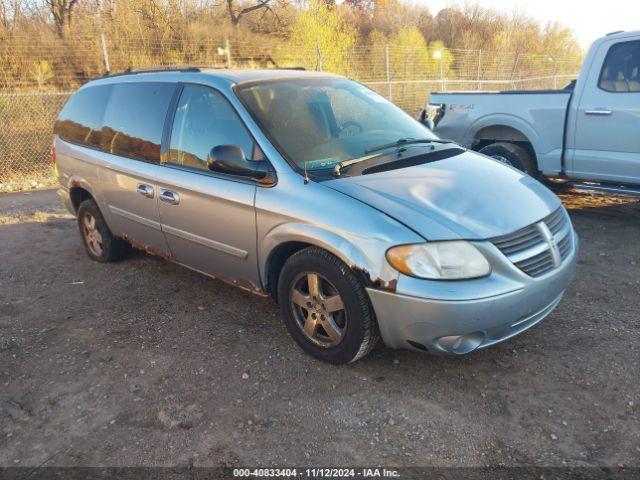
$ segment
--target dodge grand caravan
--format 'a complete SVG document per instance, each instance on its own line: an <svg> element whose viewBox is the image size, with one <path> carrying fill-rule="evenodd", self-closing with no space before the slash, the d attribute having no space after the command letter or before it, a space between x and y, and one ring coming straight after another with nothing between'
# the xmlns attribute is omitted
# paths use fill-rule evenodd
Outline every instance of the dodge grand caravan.
<svg viewBox="0 0 640 480"><path fill-rule="evenodd" d="M337 75L296 71L236 71L189 69L137 72L100 78L84 86L65 105L56 124L52 156L61 186L59 196L76 216L88 257L101 263L119 259L130 245L277 301L289 333L306 352L330 363L347 363L363 357L381 338L387 346L454 355L466 354L512 337L542 320L557 306L574 273L579 241L558 198L528 174L440 138L384 98L360 84Z"/></svg>

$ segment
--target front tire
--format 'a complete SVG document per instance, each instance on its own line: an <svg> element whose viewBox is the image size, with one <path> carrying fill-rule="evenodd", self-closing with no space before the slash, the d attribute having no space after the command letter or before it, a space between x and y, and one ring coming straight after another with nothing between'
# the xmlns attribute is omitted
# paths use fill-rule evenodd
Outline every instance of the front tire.
<svg viewBox="0 0 640 480"><path fill-rule="evenodd" d="M124 240L114 236L109 229L97 205L93 199L89 199L82 202L78 208L77 217L78 224L87 255L93 260L103 263L112 262L118 260L123 257L126 250L127 244Z"/></svg>
<svg viewBox="0 0 640 480"><path fill-rule="evenodd" d="M479 153L492 157L501 162L514 167L536 178L539 173L535 161L527 150L520 146L512 143L504 142L498 142L486 146L479 150Z"/></svg>
<svg viewBox="0 0 640 480"><path fill-rule="evenodd" d="M353 271L338 258L326 251L316 247L310 247L296 253L289 258L281 271L278 283L278 298L281 311L285 324L291 336L305 352L321 360L335 364L343 364L356 361L370 352L379 340L379 336L374 312L363 285Z"/></svg>

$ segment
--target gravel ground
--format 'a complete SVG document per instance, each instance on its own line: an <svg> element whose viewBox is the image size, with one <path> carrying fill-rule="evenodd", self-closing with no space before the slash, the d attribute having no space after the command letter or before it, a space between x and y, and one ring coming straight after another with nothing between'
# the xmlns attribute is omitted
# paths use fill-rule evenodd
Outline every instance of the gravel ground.
<svg viewBox="0 0 640 480"><path fill-rule="evenodd" d="M573 194L563 196L583 244L577 277L556 312L532 330L492 348L458 359L380 348L354 365L335 368L304 355L287 335L273 303L142 253L132 252L125 261L106 265L91 262L84 252L73 219L59 207L53 190L42 191L0 195L0 466L138 466L192 464L197 466L340 465L448 466L507 465L561 466L565 465L640 466L639 310L640 276L640 203Z"/></svg>

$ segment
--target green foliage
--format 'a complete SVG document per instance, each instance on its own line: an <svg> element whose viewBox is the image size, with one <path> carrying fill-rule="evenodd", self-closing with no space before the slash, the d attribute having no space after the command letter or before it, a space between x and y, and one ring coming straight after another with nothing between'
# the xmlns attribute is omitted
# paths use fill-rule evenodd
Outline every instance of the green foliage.
<svg viewBox="0 0 640 480"><path fill-rule="evenodd" d="M340 7L328 5L320 0L311 0L307 6L299 11L291 31L289 42L297 48L304 50L319 50L319 62L323 70L348 74L349 68L348 56L350 48L356 43L357 33L355 28L348 24Z"/></svg>

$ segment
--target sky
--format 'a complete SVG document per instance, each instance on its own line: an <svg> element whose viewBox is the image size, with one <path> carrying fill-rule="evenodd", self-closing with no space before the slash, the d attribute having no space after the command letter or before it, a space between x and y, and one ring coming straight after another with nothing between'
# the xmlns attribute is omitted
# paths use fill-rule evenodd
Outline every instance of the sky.
<svg viewBox="0 0 640 480"><path fill-rule="evenodd" d="M587 49L594 40L610 32L621 30L640 30L640 0L618 0L609 4L614 8L606 8L607 2L591 0L487 0L473 0L483 6L510 13L516 10L521 13L527 14L543 22L552 21L557 21L573 30L582 48ZM433 15L447 6L464 4L464 1L454 0L414 0L416 3L426 5Z"/></svg>

